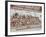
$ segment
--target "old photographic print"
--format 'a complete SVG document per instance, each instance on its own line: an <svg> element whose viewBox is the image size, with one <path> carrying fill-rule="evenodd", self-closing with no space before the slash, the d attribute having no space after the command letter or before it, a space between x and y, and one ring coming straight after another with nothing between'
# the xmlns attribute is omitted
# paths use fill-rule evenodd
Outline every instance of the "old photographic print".
<svg viewBox="0 0 46 37"><path fill-rule="evenodd" d="M8 35L13 35L26 34L31 34L44 33L44 4L41 4L37 3L39 4L35 3L29 3L17 2L8 2Z"/></svg>
<svg viewBox="0 0 46 37"><path fill-rule="evenodd" d="M41 30L41 25L42 19L41 21L42 17L42 14L41 16L42 11L42 7L40 6L34 6L22 5L12 5L11 3L10 8L10 23L11 31L14 31L12 32L16 31L20 31L27 30L27 31L32 29L33 28L40 28Z"/></svg>

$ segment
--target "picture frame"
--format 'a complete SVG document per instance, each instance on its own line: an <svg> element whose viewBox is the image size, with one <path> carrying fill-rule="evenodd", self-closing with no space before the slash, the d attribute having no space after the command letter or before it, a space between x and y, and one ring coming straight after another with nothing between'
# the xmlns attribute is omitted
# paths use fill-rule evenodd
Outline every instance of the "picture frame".
<svg viewBox="0 0 46 37"><path fill-rule="evenodd" d="M5 1L5 36L19 36L32 35L38 35L45 34L45 3L39 2L31 2L19 1ZM27 5L23 7L25 8L28 4L30 6L31 4L31 6L35 5L42 6L41 11L42 9L42 14L41 12L42 16L42 20L40 21L42 21L41 26L42 24L42 28L40 32L38 31L39 32L35 31L31 32L32 31L28 32L10 32L9 19L9 15L10 17L12 16L8 14L10 14L10 8L11 4L13 8L14 6L13 5L16 5L14 4L19 5L20 2L20 5L25 5ZM40 9L36 9L40 7L32 7L30 8L35 10L35 8L37 12L37 10L40 11L38 10ZM21 7L22 7L22 6L19 6ZM27 8L27 10L28 10L28 9ZM12 14L13 14L13 13L12 12ZM35 15L36 15L36 14L35 13ZM35 32L36 32L36 33L35 34ZM26 34L25 35L25 33L26 33Z"/></svg>

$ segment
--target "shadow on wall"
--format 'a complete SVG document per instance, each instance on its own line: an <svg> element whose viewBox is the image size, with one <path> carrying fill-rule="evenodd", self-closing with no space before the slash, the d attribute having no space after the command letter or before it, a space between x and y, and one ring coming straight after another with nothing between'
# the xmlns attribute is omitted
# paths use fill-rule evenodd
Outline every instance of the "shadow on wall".
<svg viewBox="0 0 46 37"><path fill-rule="evenodd" d="M6 36L6 37L14 37L14 36ZM15 36L16 37L16 36Z"/></svg>
<svg viewBox="0 0 46 37"><path fill-rule="evenodd" d="M17 1L15 0L4 0L7 1Z"/></svg>

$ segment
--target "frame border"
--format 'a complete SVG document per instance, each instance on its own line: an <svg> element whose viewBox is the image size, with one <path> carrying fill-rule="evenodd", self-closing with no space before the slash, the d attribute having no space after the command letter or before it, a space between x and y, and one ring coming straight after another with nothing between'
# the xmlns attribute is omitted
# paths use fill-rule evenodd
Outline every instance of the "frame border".
<svg viewBox="0 0 46 37"><path fill-rule="evenodd" d="M45 3L39 2L33 2L21 1L5 1L5 36L21 36L32 35L38 35L45 34ZM40 33L32 34L25 34L13 35L8 35L8 22L7 24L8 20L8 9L7 5L8 7L8 2L15 2L26 3L31 3L40 4L44 4L44 33Z"/></svg>

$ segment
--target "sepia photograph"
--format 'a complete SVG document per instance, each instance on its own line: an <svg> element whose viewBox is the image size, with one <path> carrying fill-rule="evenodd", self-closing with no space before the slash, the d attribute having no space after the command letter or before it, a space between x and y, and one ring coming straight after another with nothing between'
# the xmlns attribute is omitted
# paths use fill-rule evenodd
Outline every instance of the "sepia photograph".
<svg viewBox="0 0 46 37"><path fill-rule="evenodd" d="M44 4L41 4L37 3L39 4L35 3L29 3L17 2L8 2L8 35L13 35L26 34L31 34L44 33Z"/></svg>
<svg viewBox="0 0 46 37"><path fill-rule="evenodd" d="M14 31L12 32L16 31L20 31L21 29L21 31L26 30L28 31L28 29L31 30L33 28L40 28L41 30L41 25L42 19L41 21L42 17L42 14L41 16L42 12L42 7L40 6L34 6L22 5L10 5L10 23L11 31Z"/></svg>

